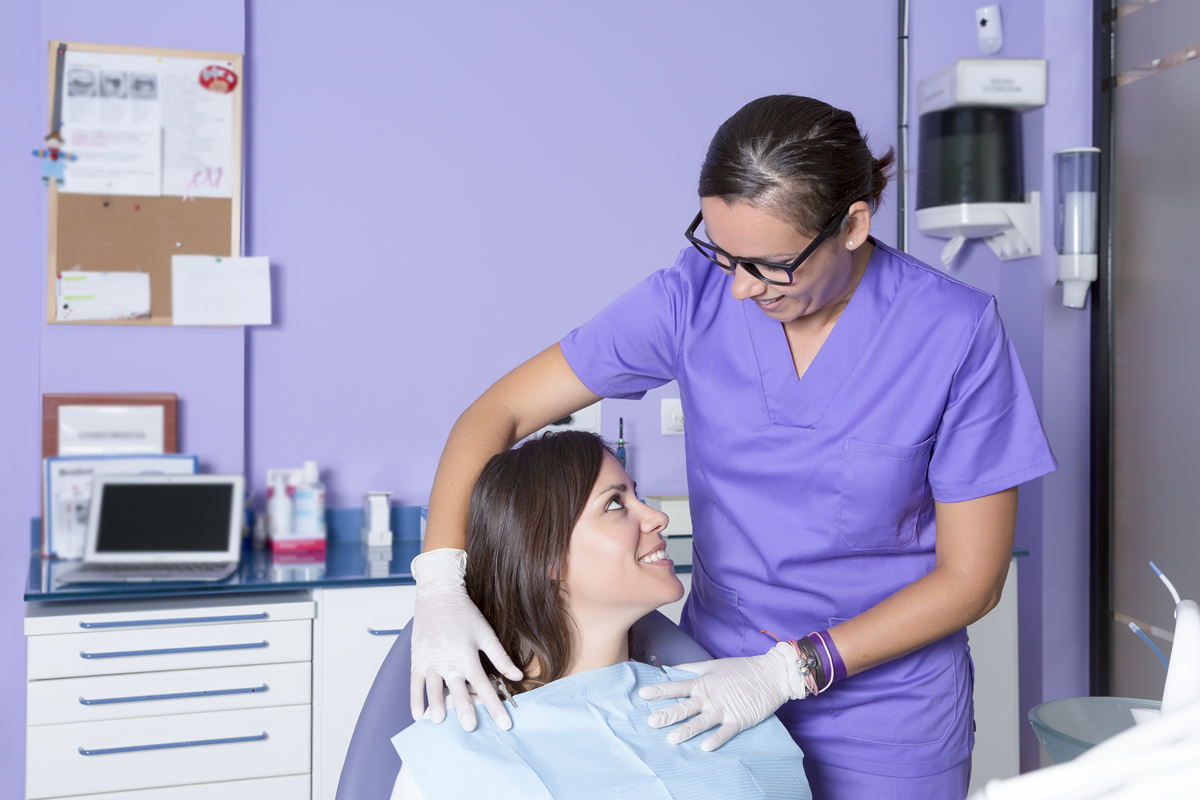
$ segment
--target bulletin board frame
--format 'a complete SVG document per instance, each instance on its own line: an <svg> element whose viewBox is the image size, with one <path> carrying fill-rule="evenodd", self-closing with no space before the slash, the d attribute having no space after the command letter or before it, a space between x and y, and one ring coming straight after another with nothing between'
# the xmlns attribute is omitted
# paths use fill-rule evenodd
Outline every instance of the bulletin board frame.
<svg viewBox="0 0 1200 800"><path fill-rule="evenodd" d="M169 326L173 324L171 309L171 255L237 256L241 245L244 75L242 54L236 53L54 41L49 41L49 127L52 131L56 91L58 86L57 57L59 46L65 43L67 51L213 60L228 63L239 79L233 90L231 177L230 198L115 195L59 193L54 181L50 181L46 278L47 323L66 325L116 325ZM151 275L151 317L126 320L57 320L57 275L76 266L88 271L143 271Z"/></svg>

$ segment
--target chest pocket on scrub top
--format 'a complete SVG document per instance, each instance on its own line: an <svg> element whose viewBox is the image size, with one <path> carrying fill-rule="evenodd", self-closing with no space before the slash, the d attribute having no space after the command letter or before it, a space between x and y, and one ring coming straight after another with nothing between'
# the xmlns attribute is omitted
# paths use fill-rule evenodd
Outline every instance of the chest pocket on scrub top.
<svg viewBox="0 0 1200 800"><path fill-rule="evenodd" d="M847 439L843 453L840 491L839 534L852 550L889 550L903 547L915 539L921 509L928 501L930 493L927 476L931 450L936 437L931 437L922 443L911 446L880 444Z"/></svg>

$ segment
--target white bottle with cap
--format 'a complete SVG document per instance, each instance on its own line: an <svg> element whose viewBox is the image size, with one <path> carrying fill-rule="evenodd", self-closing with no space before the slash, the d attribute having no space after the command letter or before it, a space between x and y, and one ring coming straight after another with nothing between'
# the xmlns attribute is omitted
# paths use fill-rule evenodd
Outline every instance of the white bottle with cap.
<svg viewBox="0 0 1200 800"><path fill-rule="evenodd" d="M293 529L295 537L299 539L326 539L325 508L325 487L320 481L317 461L304 461L300 483L296 486L293 495Z"/></svg>
<svg viewBox="0 0 1200 800"><path fill-rule="evenodd" d="M271 487L268 503L269 533L270 538L274 540L285 539L291 536L293 524L293 503L288 493L286 478L282 475L276 475Z"/></svg>

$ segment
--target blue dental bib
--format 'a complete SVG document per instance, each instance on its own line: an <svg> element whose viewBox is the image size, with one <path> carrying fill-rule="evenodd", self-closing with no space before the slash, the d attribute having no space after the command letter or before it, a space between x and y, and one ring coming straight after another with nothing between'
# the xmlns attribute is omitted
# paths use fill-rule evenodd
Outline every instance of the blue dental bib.
<svg viewBox="0 0 1200 800"><path fill-rule="evenodd" d="M739 734L711 754L699 748L707 733L675 746L665 741L669 728L651 729L646 720L652 712L676 703L675 699L644 701L637 695L640 686L695 677L690 673L668 667L666 675L655 667L637 662L626 662L574 675L516 696L518 707L507 706L514 724L510 731L501 730L480 706L476 731L464 733L452 708L441 725L420 719L391 740L427 800L451 798L518 797L542 800L633 798L644 800L759 798L792 798L812 800L802 764L803 754L775 716Z"/></svg>

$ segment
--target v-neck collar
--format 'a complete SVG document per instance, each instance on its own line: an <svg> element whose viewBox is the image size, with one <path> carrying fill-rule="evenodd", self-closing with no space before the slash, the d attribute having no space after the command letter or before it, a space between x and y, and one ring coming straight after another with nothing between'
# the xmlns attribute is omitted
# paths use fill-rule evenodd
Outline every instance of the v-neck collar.
<svg viewBox="0 0 1200 800"><path fill-rule="evenodd" d="M883 317L895 294L900 276L893 271L885 278L882 262L891 255L883 245L873 241L875 247L863 275L850 300L802 378L798 376L782 323L770 318L750 300L741 301L757 359L769 415L774 424L815 429L856 368L862 355L877 332Z"/></svg>

